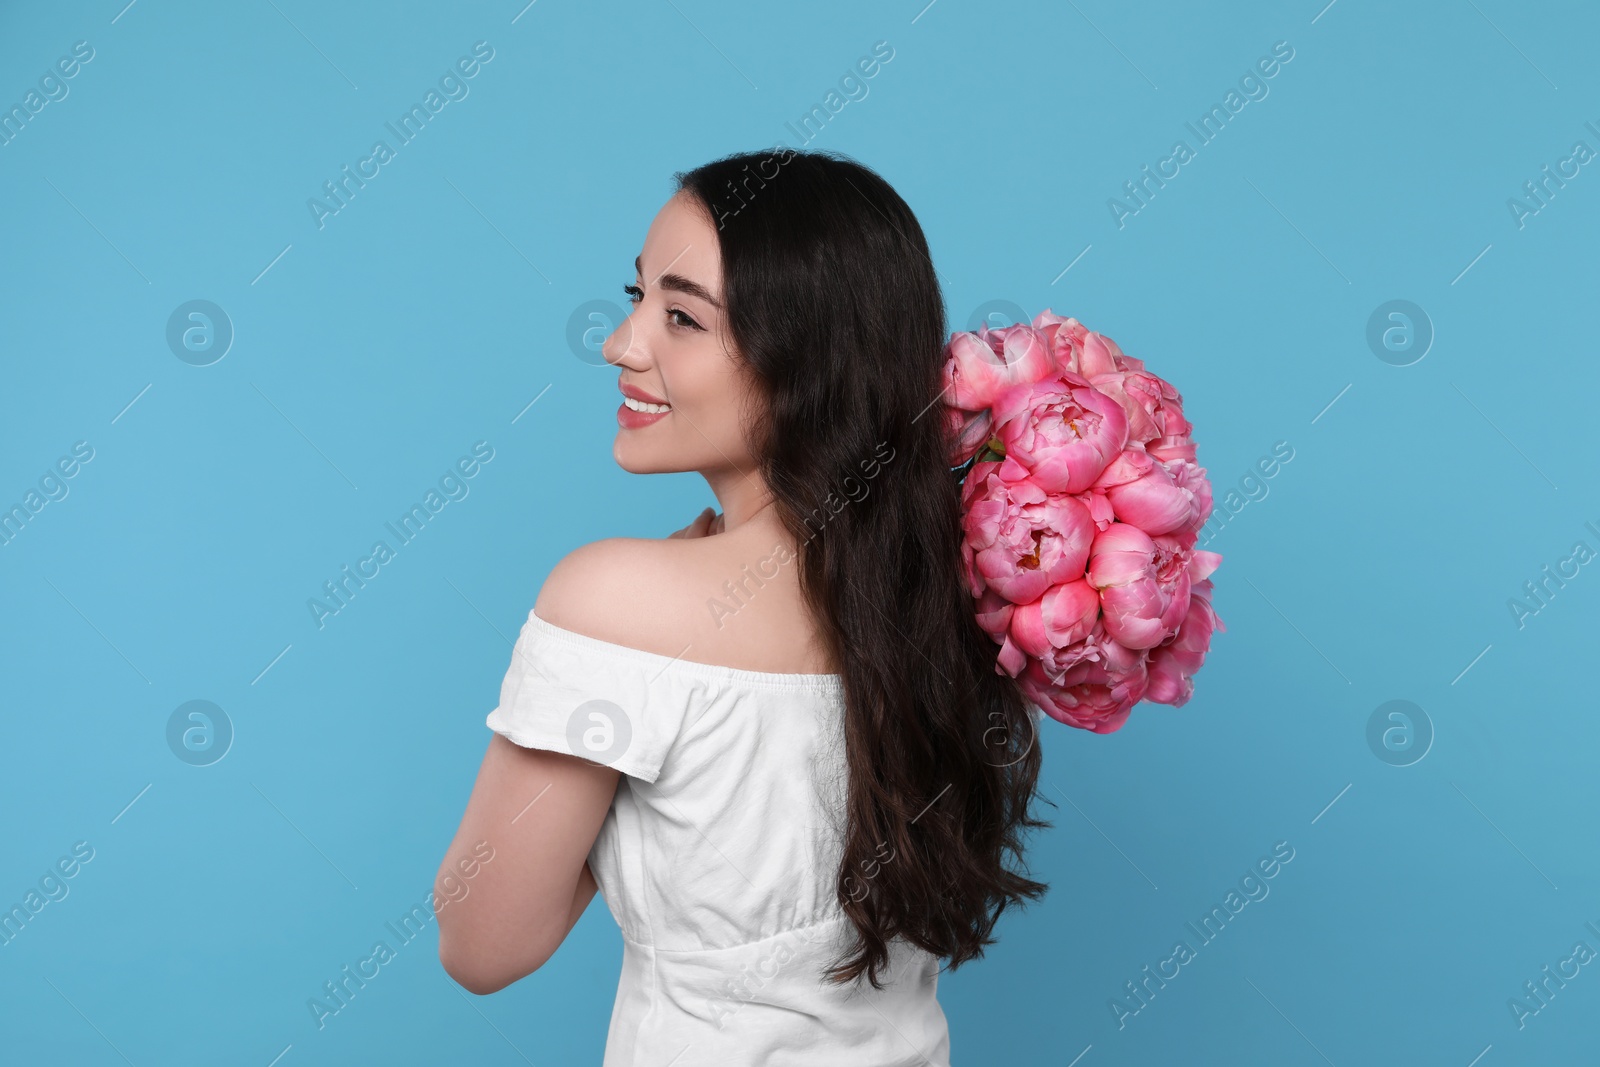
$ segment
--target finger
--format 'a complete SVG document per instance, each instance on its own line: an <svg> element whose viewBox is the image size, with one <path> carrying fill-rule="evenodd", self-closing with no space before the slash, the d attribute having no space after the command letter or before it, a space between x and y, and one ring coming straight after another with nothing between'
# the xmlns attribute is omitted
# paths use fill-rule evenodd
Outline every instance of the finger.
<svg viewBox="0 0 1600 1067"><path fill-rule="evenodd" d="M702 511L689 525L669 536L677 538L690 538L704 536L708 519L709 508Z"/></svg>

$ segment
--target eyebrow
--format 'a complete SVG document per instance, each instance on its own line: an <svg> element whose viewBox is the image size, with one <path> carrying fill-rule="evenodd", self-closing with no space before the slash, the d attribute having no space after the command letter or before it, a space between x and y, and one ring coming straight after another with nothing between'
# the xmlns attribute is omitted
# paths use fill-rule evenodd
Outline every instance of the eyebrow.
<svg viewBox="0 0 1600 1067"><path fill-rule="evenodd" d="M702 300L721 311L722 305L705 287L694 281L679 274L668 272L661 275L657 280L663 289L682 292ZM641 257L636 257L635 261L636 273L642 277Z"/></svg>

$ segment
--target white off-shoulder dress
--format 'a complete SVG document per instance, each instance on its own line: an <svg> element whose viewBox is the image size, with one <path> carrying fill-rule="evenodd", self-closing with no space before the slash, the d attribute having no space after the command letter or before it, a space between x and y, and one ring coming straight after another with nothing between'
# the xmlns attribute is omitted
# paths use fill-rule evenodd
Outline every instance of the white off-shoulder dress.
<svg viewBox="0 0 1600 1067"><path fill-rule="evenodd" d="M845 772L842 681L838 675L764 673L688 661L601 640L550 624L530 611L487 725L518 745L583 756L621 771L616 795L588 858L600 892L621 930L624 952L603 1067L909 1066L950 1064L947 1022L935 995L940 960L911 943L895 938L882 991L865 982L828 984L821 971L841 956L852 930L834 895L842 837Z"/></svg>

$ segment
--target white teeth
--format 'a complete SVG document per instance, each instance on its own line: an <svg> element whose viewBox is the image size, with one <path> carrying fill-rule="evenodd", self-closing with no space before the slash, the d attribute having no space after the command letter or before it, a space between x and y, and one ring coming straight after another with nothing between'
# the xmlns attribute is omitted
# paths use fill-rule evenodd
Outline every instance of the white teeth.
<svg viewBox="0 0 1600 1067"><path fill-rule="evenodd" d="M662 404L650 404L625 396L623 401L625 406L632 410L648 413L662 413L670 410L670 405Z"/></svg>

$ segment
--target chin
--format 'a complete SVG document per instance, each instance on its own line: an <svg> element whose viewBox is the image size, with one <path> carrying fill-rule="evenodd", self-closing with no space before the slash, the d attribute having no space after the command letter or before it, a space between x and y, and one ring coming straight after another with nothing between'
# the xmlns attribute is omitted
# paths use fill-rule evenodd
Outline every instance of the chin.
<svg viewBox="0 0 1600 1067"><path fill-rule="evenodd" d="M640 447L639 442L627 440L627 435L635 431L620 430L613 446L613 457L618 466L629 473L638 474L661 473L675 468L663 465L659 456L654 455L650 449Z"/></svg>

